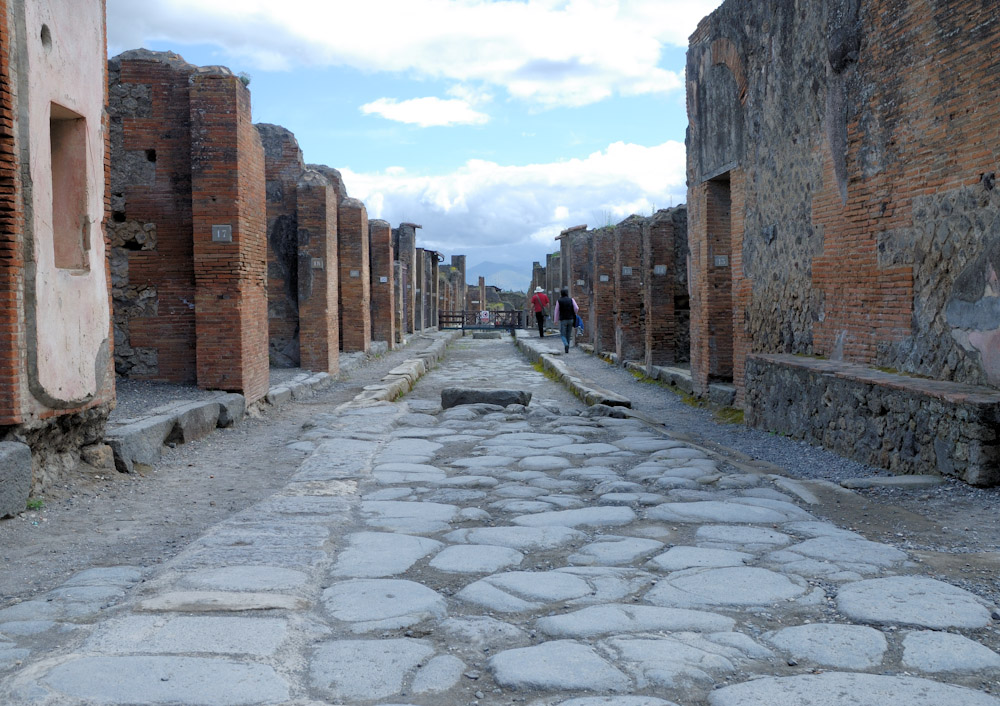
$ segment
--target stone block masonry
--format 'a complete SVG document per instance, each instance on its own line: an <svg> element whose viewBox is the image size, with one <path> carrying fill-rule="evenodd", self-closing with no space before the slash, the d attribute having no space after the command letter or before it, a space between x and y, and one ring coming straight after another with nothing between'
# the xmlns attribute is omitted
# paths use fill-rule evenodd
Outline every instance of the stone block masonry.
<svg viewBox="0 0 1000 706"><path fill-rule="evenodd" d="M305 169L302 152L294 135L284 127L268 124L256 124L265 152L265 165L267 208L267 250L269 355L271 364L280 367L297 367L300 363L299 344L299 255L297 213L297 185Z"/></svg>
<svg viewBox="0 0 1000 706"><path fill-rule="evenodd" d="M301 364L305 369L336 375L339 371L339 280L337 219L338 215L337 194L326 178L318 172L310 170L304 173L297 184L297 294L296 299L300 320L298 336L301 348Z"/></svg>
<svg viewBox="0 0 1000 706"><path fill-rule="evenodd" d="M390 350L395 347L396 341L395 326L394 257L392 243L392 230L390 224L383 220L374 220L369 222L369 244L371 291L371 323L373 340L386 342Z"/></svg>
<svg viewBox="0 0 1000 706"><path fill-rule="evenodd" d="M371 296L369 246L369 228L367 214L364 204L356 199L348 198L341 203L339 210L338 234L340 309L341 349L346 352L367 352L371 345Z"/></svg>
<svg viewBox="0 0 1000 706"><path fill-rule="evenodd" d="M249 90L230 71L213 67L194 72L190 85L191 115L192 221L196 285L196 322L198 383L200 387L242 392L250 404L265 395L269 385L266 264L267 260L264 151L252 122Z"/></svg>

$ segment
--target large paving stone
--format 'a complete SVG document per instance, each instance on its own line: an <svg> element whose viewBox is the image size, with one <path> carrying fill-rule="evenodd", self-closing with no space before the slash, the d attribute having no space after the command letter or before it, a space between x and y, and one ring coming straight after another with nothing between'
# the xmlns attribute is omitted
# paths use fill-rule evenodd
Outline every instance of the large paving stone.
<svg viewBox="0 0 1000 706"><path fill-rule="evenodd" d="M517 550L506 547L482 545L457 545L446 548L438 554L429 562L430 566L441 571L452 573L493 573L506 568L517 566L523 561L524 555Z"/></svg>
<svg viewBox="0 0 1000 706"><path fill-rule="evenodd" d="M175 427L175 418L171 415L156 415L121 426L109 428L104 440L112 448L117 469L121 472L134 473L136 463L152 465L160 459L164 443Z"/></svg>
<svg viewBox="0 0 1000 706"><path fill-rule="evenodd" d="M421 463L401 462L391 462L389 463L382 463L375 467L372 474L378 483L382 485L405 484L409 485L416 484L428 484L447 479L446 473L437 467Z"/></svg>
<svg viewBox="0 0 1000 706"><path fill-rule="evenodd" d="M903 639L903 666L931 673L947 672L956 673L970 673L995 672L1000 669L1000 655L983 645L961 635L932 631L909 632Z"/></svg>
<svg viewBox="0 0 1000 706"><path fill-rule="evenodd" d="M137 606L138 610L153 612L198 612L280 610L304 610L309 604L303 597L274 593L213 591L178 591L161 594L142 601Z"/></svg>
<svg viewBox="0 0 1000 706"><path fill-rule="evenodd" d="M434 654L434 648L425 640L405 639L390 639L335 641L322 644L315 650L310 663L310 680L313 686L328 697L336 700L367 701L386 698L400 693L410 674Z"/></svg>
<svg viewBox="0 0 1000 706"><path fill-rule="evenodd" d="M755 551L768 549L789 544L793 541L792 537L776 530L758 527L723 525L704 525L697 529L696 536L701 542L732 546L738 546L746 551Z"/></svg>
<svg viewBox="0 0 1000 706"><path fill-rule="evenodd" d="M709 706L847 706L972 706L1000 706L1000 700L988 694L919 678L831 672L825 674L784 677L767 677L715 690L708 695Z"/></svg>
<svg viewBox="0 0 1000 706"><path fill-rule="evenodd" d="M560 471L567 468L571 465L570 461L561 456L543 455L530 455L522 458L518 463L518 467L525 470L544 471Z"/></svg>
<svg viewBox="0 0 1000 706"><path fill-rule="evenodd" d="M982 628L990 623L990 612L976 596L964 590L943 582L919 576L896 576L885 578L870 579L848 584L841 588L836 599L839 610L853 621L919 626L934 629L961 628Z"/></svg>
<svg viewBox="0 0 1000 706"><path fill-rule="evenodd" d="M459 405L482 404L492 404L504 407L513 404L526 406L530 404L532 393L524 390L498 389L480 389L451 387L443 389L441 393L441 409L448 409Z"/></svg>
<svg viewBox="0 0 1000 706"><path fill-rule="evenodd" d="M630 564L638 559L661 549L665 545L658 540L633 537L619 537L612 536L602 538L579 549L576 553L569 556L568 561L572 564L610 566Z"/></svg>
<svg viewBox="0 0 1000 706"><path fill-rule="evenodd" d="M324 480L356 478L366 475L371 466L371 460L380 445L376 442L356 439L340 438L325 441L319 444L314 452L301 465L294 477L295 480Z"/></svg>
<svg viewBox="0 0 1000 706"><path fill-rule="evenodd" d="M425 537L388 533L362 532L353 534L348 537L348 547L340 553L332 570L332 576L362 578L377 578L396 575L405 571L422 558L442 547L443 543Z"/></svg>
<svg viewBox="0 0 1000 706"><path fill-rule="evenodd" d="M704 635L684 632L658 638L612 638L601 643L617 655L616 662L625 664L640 686L652 685L670 688L684 686L691 682L711 684L721 677L734 674L746 661L756 658L765 659L770 656L770 652L756 644L748 637L739 633L711 634Z"/></svg>
<svg viewBox="0 0 1000 706"><path fill-rule="evenodd" d="M569 567L546 572L509 572L484 578L467 586L456 595L459 599L500 612L521 612L539 609L550 603L563 602L569 605L579 605L617 601L649 584L653 578L647 574L636 570L596 567Z"/></svg>
<svg viewBox="0 0 1000 706"><path fill-rule="evenodd" d="M504 687L517 689L580 690L603 692L627 691L632 683L626 675L600 656L590 647L568 640L557 640L530 647L507 650L496 655L489 660L489 666L497 683Z"/></svg>
<svg viewBox="0 0 1000 706"><path fill-rule="evenodd" d="M32 459L30 447L20 442L6 441L0 443L0 518L10 515L14 515L25 510L30 491L32 471Z"/></svg>
<svg viewBox="0 0 1000 706"><path fill-rule="evenodd" d="M515 432L498 435L482 442L481 446L488 447L501 447L520 446L538 449L550 449L555 446L570 444L580 441L580 437L567 434L554 434L535 432Z"/></svg>
<svg viewBox="0 0 1000 706"><path fill-rule="evenodd" d="M675 571L698 567L725 567L742 566L754 559L753 555L738 551L686 546L676 546L650 560L650 564L666 571Z"/></svg>
<svg viewBox="0 0 1000 706"><path fill-rule="evenodd" d="M705 501L667 503L646 510L648 519L670 522L755 523L781 523L790 520L787 514L773 509L739 503L709 500Z"/></svg>
<svg viewBox="0 0 1000 706"><path fill-rule="evenodd" d="M459 659L450 655L441 655L431 659L428 663L419 668L414 677L411 686L411 691L416 694L445 692L452 688L461 678L466 665Z"/></svg>
<svg viewBox="0 0 1000 706"><path fill-rule="evenodd" d="M262 656L273 654L279 647L287 635L287 621L279 618L261 618L213 616L182 616L165 619L158 617L137 615L101 623L84 645L85 651L109 654L152 653L169 654L202 653L236 655L240 654Z"/></svg>
<svg viewBox="0 0 1000 706"><path fill-rule="evenodd" d="M227 566L200 570L187 575L178 581L178 585L187 588L215 591L246 591L250 592L291 590L305 585L309 578L308 574L298 570L274 566Z"/></svg>
<svg viewBox="0 0 1000 706"><path fill-rule="evenodd" d="M597 697L585 697L572 699L558 702L557 706L677 706L677 704L653 697L639 696L599 696Z"/></svg>
<svg viewBox="0 0 1000 706"><path fill-rule="evenodd" d="M547 527L558 526L574 528L579 527L600 527L619 526L629 524L636 519L636 514L629 507L615 506L597 506L593 507L540 513L513 518L512 522L517 525L531 527Z"/></svg>
<svg viewBox="0 0 1000 706"><path fill-rule="evenodd" d="M621 449L610 444L595 442L593 443L578 443L556 446L549 449L552 453L558 455L581 456L590 457L621 453Z"/></svg>
<svg viewBox="0 0 1000 706"><path fill-rule="evenodd" d="M678 607L737 607L764 606L795 599L806 593L807 585L804 580L794 576L787 576L757 567L732 567L708 569L692 569L676 572L663 579L643 597L646 601L655 605Z"/></svg>
<svg viewBox="0 0 1000 706"><path fill-rule="evenodd" d="M437 532L447 529L459 511L455 505L424 502L385 501L362 501L361 512L367 518L366 522L370 526L397 532L420 534Z"/></svg>
<svg viewBox="0 0 1000 706"><path fill-rule="evenodd" d="M448 618L439 624L439 631L448 638L451 644L460 644L480 649L494 652L498 649L516 647L526 644L530 641L526 632L515 626L488 616L472 616L461 618Z"/></svg>
<svg viewBox="0 0 1000 706"><path fill-rule="evenodd" d="M77 703L118 705L123 704L151 704L155 705L196 704L207 706L234 706L282 703L289 699L289 685L268 665L219 659L177 656L97 656L72 659L53 668L40 680L42 684Z"/></svg>
<svg viewBox="0 0 1000 706"><path fill-rule="evenodd" d="M348 623L352 632L365 632L373 630L386 630L407 627L431 618L443 618L447 611L444 598L433 590L413 581L394 579L356 579L333 584L323 592L323 604L328 614L335 619Z"/></svg>
<svg viewBox="0 0 1000 706"><path fill-rule="evenodd" d="M887 649L887 641L882 632L866 626L816 623L786 628L764 636L767 641L797 660L807 660L822 666L856 670L864 670L879 666Z"/></svg>
<svg viewBox="0 0 1000 706"><path fill-rule="evenodd" d="M586 538L585 534L577 530L561 526L552 527L492 527L459 529L444 536L447 541L457 543L496 545L529 552L552 550Z"/></svg>
<svg viewBox="0 0 1000 706"><path fill-rule="evenodd" d="M702 611L640 605L615 604L588 607L572 613L542 617L535 623L540 631L552 637L585 638L603 635L666 631L671 632L683 631L700 632L729 632L735 627L735 621L729 617Z"/></svg>

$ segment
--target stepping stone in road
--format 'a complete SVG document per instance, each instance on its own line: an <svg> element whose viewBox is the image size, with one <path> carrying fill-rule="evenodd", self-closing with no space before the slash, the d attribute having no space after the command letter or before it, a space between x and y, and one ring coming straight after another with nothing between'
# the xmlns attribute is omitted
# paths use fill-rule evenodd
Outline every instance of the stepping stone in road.
<svg viewBox="0 0 1000 706"><path fill-rule="evenodd" d="M399 639L353 640L328 642L319 646L313 655L310 666L310 680L314 688L320 690L326 697L336 700L367 701L386 698L400 693L410 674L429 659L436 651L427 641L403 638Z"/></svg>
<svg viewBox="0 0 1000 706"><path fill-rule="evenodd" d="M491 527L462 529L451 532L444 537L447 541L455 543L497 545L528 552L552 550L586 538L585 534L577 530L561 526L552 527Z"/></svg>
<svg viewBox="0 0 1000 706"><path fill-rule="evenodd" d="M676 632L680 631L695 632L731 632L736 624L732 618L708 612L683 609L638 605L614 604L588 607L572 613L543 617L536 622L537 628L550 637L585 638L608 635L648 632Z"/></svg>
<svg viewBox="0 0 1000 706"><path fill-rule="evenodd" d="M331 573L338 577L365 578L379 578L403 573L419 560L444 546L441 542L423 537L390 533L360 532L348 536L348 548L341 552Z"/></svg>
<svg viewBox="0 0 1000 706"><path fill-rule="evenodd" d="M961 635L932 631L917 631L908 633L903 640L903 657L902 662L904 666L932 673L968 673L995 672L1000 669L1000 656L987 647Z"/></svg>
<svg viewBox="0 0 1000 706"><path fill-rule="evenodd" d="M759 567L733 567L709 569L690 569L676 572L663 579L645 595L644 600L655 605L674 607L741 607L766 606L799 598L806 593L808 586L800 577L783 575Z"/></svg>
<svg viewBox="0 0 1000 706"><path fill-rule="evenodd" d="M630 564L640 558L659 550L665 545L661 542L653 539L631 537L605 536L597 541L580 548L576 553L569 556L568 560L571 564L610 566Z"/></svg>
<svg viewBox="0 0 1000 706"><path fill-rule="evenodd" d="M619 526L629 524L636 519L636 513L627 507L617 506L598 506L594 507L547 512L517 517L511 521L517 526L538 527L557 526L568 527L600 527Z"/></svg>
<svg viewBox="0 0 1000 706"><path fill-rule="evenodd" d="M530 647L507 650L492 657L489 661L489 666L497 683L504 687L517 689L560 690L580 690L602 692L617 692L629 690L632 681L622 672L597 654L593 648L568 640L557 640Z"/></svg>
<svg viewBox="0 0 1000 706"><path fill-rule="evenodd" d="M765 677L712 691L708 696L709 706L804 706L842 706L846 704L853 706L1000 706L1000 699L981 692L919 678L831 672L825 674L784 677Z"/></svg>
<svg viewBox="0 0 1000 706"><path fill-rule="evenodd" d="M360 579L346 581L332 585L323 592L324 607L331 617L349 624L353 632L365 632L375 630L389 630L411 626L430 618L443 618L447 613L445 599L433 590L413 581L394 579L377 579L369 580Z"/></svg>
<svg viewBox="0 0 1000 706"><path fill-rule="evenodd" d="M518 566L523 561L524 555L519 551L506 547L482 545L457 545L446 548L434 557L430 562L430 566L441 571L452 573L493 573L503 569Z"/></svg>
<svg viewBox="0 0 1000 706"><path fill-rule="evenodd" d="M841 588L836 598L838 609L853 621L917 626L933 629L964 628L983 628L991 622L990 612L979 598L967 591L937 580L918 576L896 576L886 578L870 579L848 584Z"/></svg>
<svg viewBox="0 0 1000 706"><path fill-rule="evenodd" d="M668 522L757 523L781 523L790 520L787 514L773 509L733 502L711 501L704 501L666 503L647 510L648 519Z"/></svg>
<svg viewBox="0 0 1000 706"><path fill-rule="evenodd" d="M882 632L866 626L816 623L785 628L779 631L766 634L765 639L788 655L798 660L806 660L822 666L853 670L865 670L881 665L888 644Z"/></svg>
<svg viewBox="0 0 1000 706"><path fill-rule="evenodd" d="M698 567L707 567L711 568L743 566L753 559L753 555L738 551L686 546L674 546L666 552L651 559L649 563L664 571L675 571Z"/></svg>

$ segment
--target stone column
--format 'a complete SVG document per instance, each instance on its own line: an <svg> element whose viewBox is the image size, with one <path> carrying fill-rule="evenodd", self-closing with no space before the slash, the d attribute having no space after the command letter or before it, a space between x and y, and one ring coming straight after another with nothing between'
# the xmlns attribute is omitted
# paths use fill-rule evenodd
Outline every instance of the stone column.
<svg viewBox="0 0 1000 706"><path fill-rule="evenodd" d="M465 308L467 283L466 255L451 255L451 266L457 269L457 273L455 282L454 303L455 310L461 310Z"/></svg>
<svg viewBox="0 0 1000 706"><path fill-rule="evenodd" d="M341 349L346 352L366 352L370 350L371 336L371 304L368 219L364 204L357 199L347 198L340 204L338 230L339 282Z"/></svg>
<svg viewBox="0 0 1000 706"><path fill-rule="evenodd" d="M424 306L425 291L426 287L424 262L425 258L425 251L421 248L415 248L414 262L415 274L415 282L414 313L413 317L414 321L414 332L421 332L425 327Z"/></svg>
<svg viewBox="0 0 1000 706"><path fill-rule="evenodd" d="M385 341L390 349L395 348L395 305L392 230L390 224L383 220L374 220L369 222L369 232L370 238L369 249L371 268L371 312L372 340Z"/></svg>
<svg viewBox="0 0 1000 706"><path fill-rule="evenodd" d="M404 291L406 291L406 285L405 281L408 277L403 263L397 260L393 262L393 273L394 305L393 309L395 344L402 344L404 341L405 327L404 304Z"/></svg>
<svg viewBox="0 0 1000 706"><path fill-rule="evenodd" d="M440 295L440 272L438 256L440 255L434 251L428 251L430 271L429 279L431 286L431 290L429 293L429 315L430 327L435 328L439 327Z"/></svg>
<svg viewBox="0 0 1000 706"><path fill-rule="evenodd" d="M309 170L304 174L297 184L297 232L298 252L297 293L301 366L309 370L337 375L339 368L339 321L337 209L337 196L327 179L317 172Z"/></svg>
<svg viewBox="0 0 1000 706"><path fill-rule="evenodd" d="M264 154L260 138L251 121L250 91L229 71L214 67L195 71L190 82L191 115L192 213L196 291L197 374L199 387L243 392L249 404L263 396L269 387L266 270L266 219Z"/></svg>

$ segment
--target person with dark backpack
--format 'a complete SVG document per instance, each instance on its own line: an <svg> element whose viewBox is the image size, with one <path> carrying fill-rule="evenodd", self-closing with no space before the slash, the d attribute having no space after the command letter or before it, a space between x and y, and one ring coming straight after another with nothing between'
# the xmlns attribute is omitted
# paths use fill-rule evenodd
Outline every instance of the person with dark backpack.
<svg viewBox="0 0 1000 706"><path fill-rule="evenodd" d="M579 307L575 299L570 297L567 288L562 288L560 292L560 297L553 308L553 320L558 323L561 337L564 345L564 351L568 354L573 329L576 324Z"/></svg>

